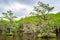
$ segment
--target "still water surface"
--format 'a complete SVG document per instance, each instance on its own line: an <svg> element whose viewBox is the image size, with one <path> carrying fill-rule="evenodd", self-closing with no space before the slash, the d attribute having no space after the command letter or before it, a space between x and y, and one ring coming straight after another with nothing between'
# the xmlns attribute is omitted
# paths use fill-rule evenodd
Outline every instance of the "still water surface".
<svg viewBox="0 0 60 40"><path fill-rule="evenodd" d="M15 40L20 40L22 39L18 39L21 37L18 38L16 35L14 38L14 39L13 38L12 36L6 36L4 37L3 35L3 38L0 34L0 40ZM56 37L58 38L36 38L33 40L60 40L60 37ZM30 40L32 40L31 38ZM24 40L25 40L25 39L24 38Z"/></svg>

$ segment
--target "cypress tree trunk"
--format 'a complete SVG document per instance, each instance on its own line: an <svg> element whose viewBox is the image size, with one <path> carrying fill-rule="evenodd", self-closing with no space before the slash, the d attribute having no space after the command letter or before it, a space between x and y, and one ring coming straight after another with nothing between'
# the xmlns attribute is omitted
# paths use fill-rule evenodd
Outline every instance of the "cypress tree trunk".
<svg viewBox="0 0 60 40"><path fill-rule="evenodd" d="M2 33L0 33L0 40L2 40Z"/></svg>
<svg viewBox="0 0 60 40"><path fill-rule="evenodd" d="M58 37L59 35L59 31L56 27L56 39L60 38Z"/></svg>

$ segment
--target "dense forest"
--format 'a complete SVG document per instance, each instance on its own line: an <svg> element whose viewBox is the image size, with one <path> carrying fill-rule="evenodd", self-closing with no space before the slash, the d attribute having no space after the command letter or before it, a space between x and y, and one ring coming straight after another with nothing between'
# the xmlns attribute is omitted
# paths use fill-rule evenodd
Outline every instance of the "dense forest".
<svg viewBox="0 0 60 40"><path fill-rule="evenodd" d="M23 18L22 18L19 20L14 20L18 17L14 16L15 15L11 12L13 11L7 11L6 13L4 12L2 13L3 17L0 17L0 34L5 34L10 36L15 35L19 35L19 37L22 37L23 35L23 33L35 33L33 34L37 36L35 37L54 37L58 36L58 35L60 32L60 12L54 13L50 13L54 8L55 7L50 7L49 4L45 4L41 2L38 2L38 5L40 6L35 6L34 9L35 10L30 13L31 14L33 15ZM21 38L21 40L22 40L22 39Z"/></svg>

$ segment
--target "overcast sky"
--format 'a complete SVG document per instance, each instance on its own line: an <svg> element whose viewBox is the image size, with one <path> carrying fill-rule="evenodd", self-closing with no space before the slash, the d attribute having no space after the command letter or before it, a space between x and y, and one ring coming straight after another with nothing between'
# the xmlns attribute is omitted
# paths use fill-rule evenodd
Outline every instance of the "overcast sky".
<svg viewBox="0 0 60 40"><path fill-rule="evenodd" d="M13 14L19 17L21 17L28 16L31 11L32 11L34 6L37 4L38 0L0 0L0 16L2 16L2 12L4 12L8 10L11 10L15 13ZM44 3L51 5L49 6L54 6L55 7L53 11L51 12L55 12L60 11L60 0L39 0L42 1Z"/></svg>

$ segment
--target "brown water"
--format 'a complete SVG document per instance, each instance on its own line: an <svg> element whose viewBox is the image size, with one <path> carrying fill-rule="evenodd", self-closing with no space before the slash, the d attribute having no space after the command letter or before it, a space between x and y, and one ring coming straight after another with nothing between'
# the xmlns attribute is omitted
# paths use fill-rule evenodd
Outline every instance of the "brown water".
<svg viewBox="0 0 60 40"><path fill-rule="evenodd" d="M12 37L14 36L6 36L2 35L4 36L0 35L0 40L21 40L22 37L16 36ZM36 38L33 40L60 40L60 37L56 37L58 38ZM31 39L29 38L28 40L32 40L32 37ZM24 37L23 40L25 40Z"/></svg>
<svg viewBox="0 0 60 40"><path fill-rule="evenodd" d="M13 37L9 36L7 37L3 37L5 38L0 37L0 40L22 40L17 37L13 39ZM37 39L33 39L36 40L60 40L60 38L35 38ZM24 38L23 40L25 40ZM32 39L31 38L31 40L32 40Z"/></svg>
<svg viewBox="0 0 60 40"><path fill-rule="evenodd" d="M37 40L56 40L56 38L40 38Z"/></svg>

